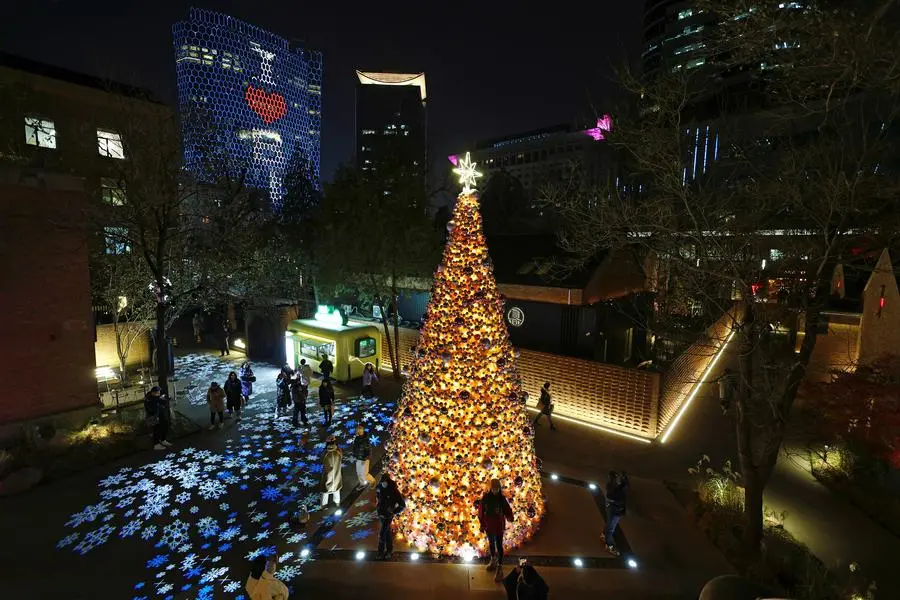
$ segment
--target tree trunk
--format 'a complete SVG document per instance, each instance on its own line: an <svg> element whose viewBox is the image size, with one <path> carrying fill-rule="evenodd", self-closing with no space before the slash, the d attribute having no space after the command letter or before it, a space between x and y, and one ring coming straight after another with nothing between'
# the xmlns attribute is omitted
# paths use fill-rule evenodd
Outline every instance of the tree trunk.
<svg viewBox="0 0 900 600"><path fill-rule="evenodd" d="M402 371L402 360L400 352L399 336L399 319L398 296L396 286L396 278L392 273L391 284L391 292L392 296L391 300L394 311L393 319L394 335L393 344L394 342L394 356L396 360L396 366L393 371L395 378L400 378Z"/></svg>
<svg viewBox="0 0 900 600"><path fill-rule="evenodd" d="M384 302L379 298L376 302L380 309L383 328L385 335L385 342L387 346L390 360L391 360L393 374L395 378L399 378L399 373L396 359L394 355L394 347L392 343L390 325L388 320Z"/></svg>
<svg viewBox="0 0 900 600"><path fill-rule="evenodd" d="M167 308L165 302L160 299L156 306L155 346L157 383L161 389L163 395L168 395L169 358L168 354L169 350L166 332L166 324ZM161 285L159 289L163 289Z"/></svg>
<svg viewBox="0 0 900 600"><path fill-rule="evenodd" d="M118 316L114 315L113 320L114 332L116 344L117 354L120 370L120 381L124 386L127 382L126 361L127 361L128 349L123 342L123 333L120 328Z"/></svg>
<svg viewBox="0 0 900 600"><path fill-rule="evenodd" d="M744 522L745 528L743 537L744 544L755 555L760 551L763 539L763 494L766 482L757 469L753 468L743 472L742 476L744 487Z"/></svg>

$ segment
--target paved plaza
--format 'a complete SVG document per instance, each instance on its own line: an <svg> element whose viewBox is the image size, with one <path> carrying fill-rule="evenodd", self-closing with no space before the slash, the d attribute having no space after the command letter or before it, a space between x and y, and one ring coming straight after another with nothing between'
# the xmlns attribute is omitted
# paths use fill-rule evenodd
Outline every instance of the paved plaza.
<svg viewBox="0 0 900 600"><path fill-rule="evenodd" d="M378 588L397 598L505 597L482 565L418 555L398 542L391 562L375 562L378 526L372 489L359 489L349 453L345 451L341 512L319 509L319 461L327 433L319 424L318 407L311 408L310 428L294 429L287 418L274 418L274 366L256 365L256 393L242 422L229 421L221 431L205 431L176 441L170 452L145 452L42 486L24 495L0 500L0 528L7 543L2 545L3 597L95 598L101 581L103 597L140 599L243 598L249 559L262 553L279 555L279 576L290 585L293 597L359 598ZM547 514L536 536L523 547L508 553L507 569L521 556L530 558L546 579L554 597L591 598L610 593L619 598L695 598L706 580L733 570L690 521L661 480L686 477L686 468L712 435L694 435L710 427L718 407L713 402L697 405L667 446L645 446L564 423L553 433L545 426L538 429L536 442L543 464ZM386 377L377 400L361 400L356 388L341 388L333 426L329 431L346 447L359 423L365 426L374 446L373 471L378 472L398 386ZM205 424L205 390L211 380L223 380L240 360L199 353L179 358L178 410ZM601 485L609 468L625 468L633 474L628 510L617 539L623 557L609 556L599 536L606 520ZM289 514L302 504L312 509L311 521L303 528L290 525Z"/></svg>

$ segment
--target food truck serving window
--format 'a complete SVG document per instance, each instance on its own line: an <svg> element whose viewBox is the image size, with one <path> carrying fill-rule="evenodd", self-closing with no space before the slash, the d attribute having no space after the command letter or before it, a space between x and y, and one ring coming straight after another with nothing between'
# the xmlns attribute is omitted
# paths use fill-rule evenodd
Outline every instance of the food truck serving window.
<svg viewBox="0 0 900 600"><path fill-rule="evenodd" d="M312 359L320 360L323 354L333 357L335 356L335 346L333 342L323 342L306 338L299 337L300 353L304 357Z"/></svg>
<svg viewBox="0 0 900 600"><path fill-rule="evenodd" d="M365 338L360 338L355 341L356 348L355 349L355 356L359 358L367 358L375 355L376 351L376 340L370 336Z"/></svg>

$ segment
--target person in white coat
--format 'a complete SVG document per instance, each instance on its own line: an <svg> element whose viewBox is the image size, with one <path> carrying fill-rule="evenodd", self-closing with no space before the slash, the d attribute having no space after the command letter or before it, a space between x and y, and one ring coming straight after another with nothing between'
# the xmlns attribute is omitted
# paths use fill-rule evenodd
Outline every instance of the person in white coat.
<svg viewBox="0 0 900 600"><path fill-rule="evenodd" d="M251 573L246 583L245 588L249 596L249 600L289 600L289 590L286 585L274 576L277 566L276 556L272 556L268 558L264 556L259 556L251 562Z"/></svg>
<svg viewBox="0 0 900 600"><path fill-rule="evenodd" d="M342 472L341 470L343 457L342 452L338 447L334 436L333 435L326 438L326 449L323 459L322 486L322 508L328 507L329 497L333 498L335 504L340 504L340 500L342 485Z"/></svg>

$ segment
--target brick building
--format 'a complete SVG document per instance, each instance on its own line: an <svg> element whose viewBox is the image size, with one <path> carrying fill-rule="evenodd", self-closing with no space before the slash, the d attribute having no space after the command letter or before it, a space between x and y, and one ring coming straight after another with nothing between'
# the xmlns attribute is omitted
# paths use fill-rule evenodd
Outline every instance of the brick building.
<svg viewBox="0 0 900 600"><path fill-rule="evenodd" d="M94 369L94 334L88 266L88 229L85 216L85 205L88 200L80 178L29 169L0 168L0 221L4 224L0 244L0 315L0 337L4 345L4 358L0 372L4 387L0 402L0 437L6 437L11 428L45 419L76 424L85 420L97 409L98 400Z"/></svg>

